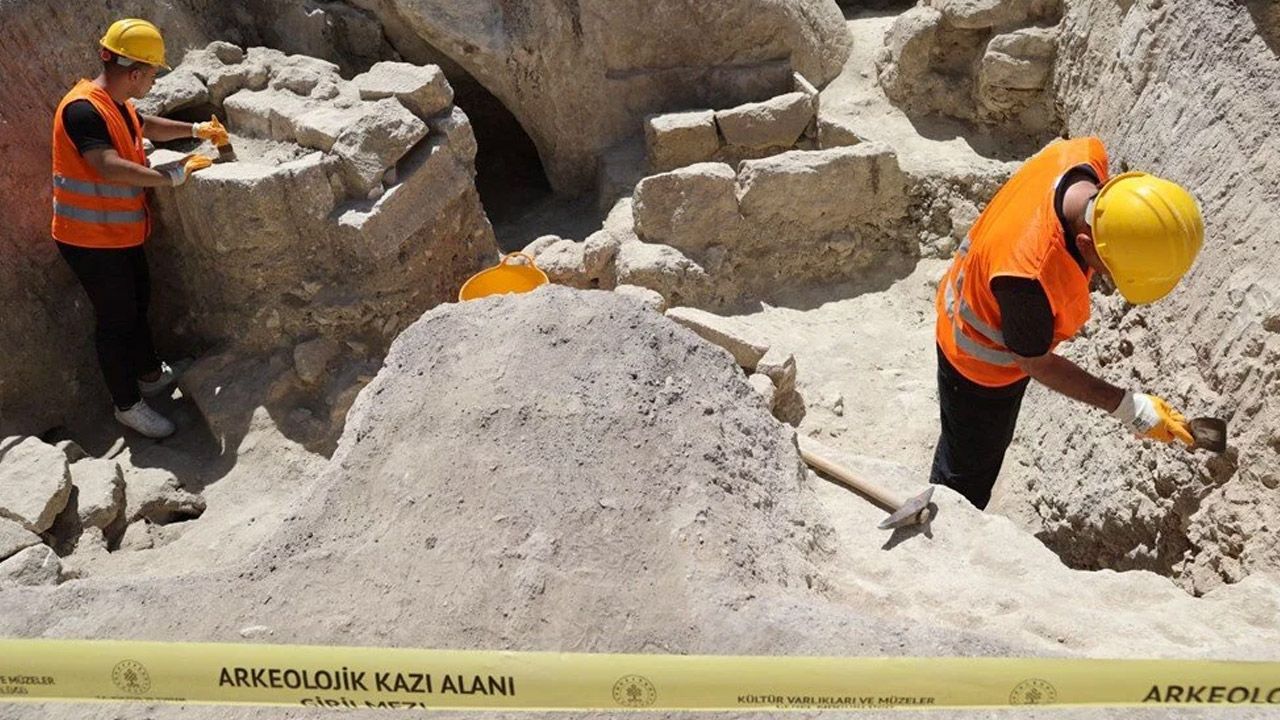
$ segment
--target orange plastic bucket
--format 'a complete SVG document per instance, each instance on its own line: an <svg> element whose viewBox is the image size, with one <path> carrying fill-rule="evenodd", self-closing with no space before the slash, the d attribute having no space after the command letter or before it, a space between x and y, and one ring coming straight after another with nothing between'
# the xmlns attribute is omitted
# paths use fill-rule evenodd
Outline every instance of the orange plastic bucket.
<svg viewBox="0 0 1280 720"><path fill-rule="evenodd" d="M515 252L503 256L498 265L479 272L465 282L459 292L459 301L472 300L492 295L529 292L550 281L544 272L537 268L532 257L522 252ZM523 258L526 264L516 264L508 262L514 258Z"/></svg>

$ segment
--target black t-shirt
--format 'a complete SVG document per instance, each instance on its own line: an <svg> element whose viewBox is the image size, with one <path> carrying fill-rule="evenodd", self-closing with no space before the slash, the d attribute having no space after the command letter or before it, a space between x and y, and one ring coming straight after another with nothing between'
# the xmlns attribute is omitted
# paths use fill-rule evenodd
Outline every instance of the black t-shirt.
<svg viewBox="0 0 1280 720"><path fill-rule="evenodd" d="M67 104L63 111L63 125L68 135L82 156L90 150L114 147L107 124L95 107L90 101L81 99ZM139 130L132 121L125 105L117 103L117 107L129 130L131 137L137 139Z"/></svg>
<svg viewBox="0 0 1280 720"><path fill-rule="evenodd" d="M991 288L1001 312L1001 329L1007 348L1019 356L1038 357L1047 353L1052 346L1054 323L1053 313L1045 291L1036 279L1002 276L991 279ZM1055 211L1064 228L1067 249L1085 273L1087 265L1072 239L1070 228L1063 215L1063 200L1067 189L1074 183L1086 180L1099 182L1091 167L1081 166L1068 171L1057 188L1054 201Z"/></svg>

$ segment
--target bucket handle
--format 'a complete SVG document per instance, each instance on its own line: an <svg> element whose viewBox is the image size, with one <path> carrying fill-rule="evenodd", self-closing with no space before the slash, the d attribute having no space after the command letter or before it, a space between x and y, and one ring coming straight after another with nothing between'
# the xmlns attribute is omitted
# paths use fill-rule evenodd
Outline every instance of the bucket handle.
<svg viewBox="0 0 1280 720"><path fill-rule="evenodd" d="M521 251L517 251L504 255L500 261L499 265L507 265L509 259L518 257L524 259L527 265L536 267L533 257Z"/></svg>

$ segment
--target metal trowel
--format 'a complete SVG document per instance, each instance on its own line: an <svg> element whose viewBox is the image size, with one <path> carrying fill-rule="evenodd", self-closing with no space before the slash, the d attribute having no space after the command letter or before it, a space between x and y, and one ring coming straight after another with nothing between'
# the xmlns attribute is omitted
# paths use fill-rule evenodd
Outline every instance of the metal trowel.
<svg viewBox="0 0 1280 720"><path fill-rule="evenodd" d="M1227 421L1218 418L1202 417L1190 420L1189 426L1194 442L1191 449L1203 449L1220 454L1227 450Z"/></svg>

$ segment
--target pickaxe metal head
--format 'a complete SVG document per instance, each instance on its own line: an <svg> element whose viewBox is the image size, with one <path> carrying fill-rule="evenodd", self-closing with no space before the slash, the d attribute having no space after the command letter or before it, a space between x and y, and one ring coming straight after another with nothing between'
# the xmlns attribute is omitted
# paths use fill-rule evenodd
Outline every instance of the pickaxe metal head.
<svg viewBox="0 0 1280 720"><path fill-rule="evenodd" d="M921 493L903 503L899 508L878 525L878 529L895 529L906 526L927 523L932 514L928 508L934 490L934 486L929 486Z"/></svg>

